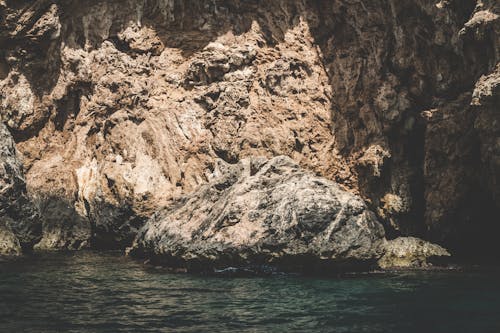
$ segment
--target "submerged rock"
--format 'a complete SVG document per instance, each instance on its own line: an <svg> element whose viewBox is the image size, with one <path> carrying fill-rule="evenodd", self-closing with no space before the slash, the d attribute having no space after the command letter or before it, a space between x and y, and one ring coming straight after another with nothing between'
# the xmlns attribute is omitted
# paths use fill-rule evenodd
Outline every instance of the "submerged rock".
<svg viewBox="0 0 500 333"><path fill-rule="evenodd" d="M380 256L384 238L384 229L375 216L367 207L361 198L345 191L333 182L305 171L289 158L281 156L270 159L246 159L234 165L225 165L221 175L209 183L200 187L191 194L169 205L152 217L141 230L130 251L131 255L155 258L171 266L184 266L195 271L198 267L258 264L269 264L300 266L322 261L334 264L365 264L374 262Z"/></svg>
<svg viewBox="0 0 500 333"><path fill-rule="evenodd" d="M427 242L417 238L411 237L401 237L387 242L384 247L384 254L378 262L379 266L384 269L395 268L423 268L431 266L431 261L438 258L449 257L450 253L441 246Z"/></svg>
<svg viewBox="0 0 500 333"><path fill-rule="evenodd" d="M41 230L41 226L38 220L38 214L37 210L30 201L27 195L25 182L22 165L17 157L14 142L7 128L0 122L0 255L17 255L21 253L21 248L28 250L40 239Z"/></svg>

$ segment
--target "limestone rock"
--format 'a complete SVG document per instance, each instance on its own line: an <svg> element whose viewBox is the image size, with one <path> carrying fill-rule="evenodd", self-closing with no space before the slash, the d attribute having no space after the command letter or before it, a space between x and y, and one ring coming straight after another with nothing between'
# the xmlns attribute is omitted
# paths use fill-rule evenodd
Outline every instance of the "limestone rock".
<svg viewBox="0 0 500 333"><path fill-rule="evenodd" d="M195 270L197 265L213 266L280 263L285 262L308 265L320 259L334 264L351 263L371 263L379 257L385 231L372 212L368 210L362 199L343 190L334 183L303 170L288 157L276 157L271 159L245 159L234 165L225 165L221 175L209 183L200 187L191 194L169 205L149 220L139 234L131 250L131 254L162 260L168 265L184 265Z"/></svg>
<svg viewBox="0 0 500 333"><path fill-rule="evenodd" d="M384 246L384 255L379 259L378 264L381 268L385 269L400 268L398 269L419 268L425 268L431 265L430 261L440 257L449 257L450 253L445 249L438 245L430 243L414 237L401 237L387 242Z"/></svg>
<svg viewBox="0 0 500 333"><path fill-rule="evenodd" d="M146 219L171 199L187 193L212 178L216 159L220 158L232 163L248 156L288 155L305 167L325 175L342 166L342 161L324 157L335 153L331 130L328 80L306 22L296 16L290 29L280 30L289 24L286 13L293 11L297 4L270 4L272 11L256 2L194 1L116 1L64 1L28 6L28 2L6 7L3 13L5 23L0 30L0 46L6 50L6 72L0 83L0 113L14 133L27 170L28 189L38 201L43 213L44 233L40 248L78 248L88 246L121 248L129 245ZM31 35L27 33L43 17L47 29L34 29ZM274 33L277 40L266 41ZM46 63L45 71L38 70Z"/></svg>
<svg viewBox="0 0 500 333"><path fill-rule="evenodd" d="M493 241L483 241L484 231L498 228L495 218L499 210L498 85L500 6L496 0L433 1L355 0L320 1L300 0L92 0L0 1L0 117L10 128L26 169L27 188L42 209L45 235L40 247L77 248L89 246L126 247L150 215L173 199L189 193L215 176L217 158L233 164L247 157L287 155L306 169L334 181L365 200L392 236L419 235L458 248L478 249L478 244L497 244Z"/></svg>

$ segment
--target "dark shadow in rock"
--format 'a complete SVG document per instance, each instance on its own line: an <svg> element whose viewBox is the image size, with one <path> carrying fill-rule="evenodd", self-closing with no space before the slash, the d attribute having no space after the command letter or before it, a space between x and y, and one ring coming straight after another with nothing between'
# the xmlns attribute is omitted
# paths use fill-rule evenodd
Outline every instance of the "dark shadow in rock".
<svg viewBox="0 0 500 333"><path fill-rule="evenodd" d="M146 0L141 8L117 0L107 1L105 5L112 9L115 5L123 13L123 6L128 6L129 15L111 17L111 23L108 36L85 33L86 29L83 22L83 18L89 11L98 9L97 5L104 5L103 1L70 1L60 4L61 8L62 38L67 46L74 48L90 47L92 49L98 48L105 39L111 39L120 51L127 52L135 52L122 40L116 36L134 21L140 21L142 26L152 29L163 43L165 47L181 49L184 56L189 57L215 40L220 36L230 32L236 35L240 35L250 30L254 22L258 24L263 32L264 41L271 46L283 40L286 31L298 23L302 8L300 2L289 0L274 1L263 6L260 0L241 1L200 0L173 1L172 7L165 7L164 3L158 0Z"/></svg>
<svg viewBox="0 0 500 333"><path fill-rule="evenodd" d="M90 248L104 250L123 250L131 245L136 235L145 222L147 217L139 215L135 212L129 204L123 204L118 207L114 205L104 202L88 204L86 204L92 228L92 235L90 241Z"/></svg>
<svg viewBox="0 0 500 333"><path fill-rule="evenodd" d="M58 30L59 29L58 20L59 10L55 1L37 1L31 5L32 1L15 1L17 6L13 6L14 1L7 1L7 7L29 6L32 16L27 17L24 10L20 11L16 17L10 16L8 21L4 23L5 25L2 38L0 38L0 47L8 57L13 58L11 66L15 67L28 78L31 85L32 90L39 98L50 93L59 79L61 61L60 56L60 46L61 40ZM18 22L22 27L21 29L17 26Z"/></svg>
<svg viewBox="0 0 500 333"><path fill-rule="evenodd" d="M74 208L74 203L64 200L58 197L47 196L42 198L35 198L35 202L38 206L40 210L43 224L42 229L42 240L37 244L35 248L41 250L51 249L70 250L77 250L89 247L89 241L91 237L91 228L89 220L85 217L80 215Z"/></svg>
<svg viewBox="0 0 500 333"><path fill-rule="evenodd" d="M207 0L198 1L194 0L175 1L173 11L176 15L172 21L166 24L157 24L163 20L158 11L154 11L155 7L149 7L150 11L146 11L144 24L157 32L165 47L177 48L182 50L183 56L187 58L200 51L220 36L230 32L237 36L248 32L251 28L253 23L257 23L263 33L263 38L267 45L272 46L283 40L285 32L297 23L300 14L297 1L280 0L266 3L265 9L260 0L241 1ZM286 11L294 13L289 21L283 22L288 19ZM192 13L200 13L200 15L192 15Z"/></svg>
<svg viewBox="0 0 500 333"><path fill-rule="evenodd" d="M13 233L23 251L31 251L33 244L40 240L41 230L41 225L39 221L39 212L29 199L27 194L24 174L22 164L18 157L13 138L7 128L0 122L0 217L4 229Z"/></svg>
<svg viewBox="0 0 500 333"><path fill-rule="evenodd" d="M459 204L453 215L448 219L446 224L439 225L431 229L430 234L432 240L444 244L453 254L456 261L468 263L485 263L500 262L500 251L498 247L498 236L500 233L500 225L498 217L498 213L500 209L495 203L489 192L476 185L471 187L470 191Z"/></svg>
<svg viewBox="0 0 500 333"><path fill-rule="evenodd" d="M479 157L471 164L465 155L459 163L461 168L467 168L472 173L457 182L465 197L458 202L449 202L445 218L439 221L427 220L426 210L432 209L432 202L426 202L425 193L428 180L423 172L427 160L422 150L428 148L428 130L421 120L420 112L454 102L460 95L471 92L480 76L490 72L498 60L498 52L494 48L496 35L493 28L485 27L483 37L478 40L473 31L460 32L475 10L476 0L461 0L449 4L444 10L453 22L443 24L441 15L435 5L412 2L374 2L312 1L318 15L318 22L310 21L311 31L321 51L332 89L332 120L338 146L343 156L348 159L375 143L383 143L391 149L391 158L379 178L368 173L360 174L359 189L365 189L363 196L370 199L372 209L376 212L383 195L392 192L397 185L392 179L396 172L405 172L412 199L411 211L398 219L406 233L421 235L464 253L476 253L476 258L489 254L497 257L498 250L492 250L495 242L485 241L489 250L481 242L481 238L489 239L485 234L496 234L497 224L492 216L498 216L498 208L491 199L491 190L473 185L485 180ZM396 77L395 93L405 93L411 106L399 114L394 122L374 106L381 85L391 77ZM471 138L464 148L480 151L474 138L474 116L468 105L468 101L446 117L459 117L462 110L471 114L465 127L459 130L462 137L458 142ZM439 138L448 139L450 152L457 143L453 138L459 124L459 120L450 126L440 129ZM499 6L485 3L484 8L496 13ZM400 234L389 227L387 231L389 237ZM460 35L461 40L455 43L454 39ZM412 129L404 130L412 122ZM450 163L448 168L452 169L456 166ZM432 231L424 230L428 224ZM459 149L456 154L464 154Z"/></svg>
<svg viewBox="0 0 500 333"><path fill-rule="evenodd" d="M53 121L55 125L56 130L61 131L65 129L67 122L76 119L80 111L80 106L81 100L83 96L88 96L92 89L91 85L87 83L82 83L68 89L68 93L60 100L56 101L57 112L55 117ZM70 128L66 130L72 130ZM73 126L72 122L70 125Z"/></svg>
<svg viewBox="0 0 500 333"><path fill-rule="evenodd" d="M4 52L1 52L0 50L0 80L1 80L5 79L8 75L10 71L10 67L5 59L5 57Z"/></svg>

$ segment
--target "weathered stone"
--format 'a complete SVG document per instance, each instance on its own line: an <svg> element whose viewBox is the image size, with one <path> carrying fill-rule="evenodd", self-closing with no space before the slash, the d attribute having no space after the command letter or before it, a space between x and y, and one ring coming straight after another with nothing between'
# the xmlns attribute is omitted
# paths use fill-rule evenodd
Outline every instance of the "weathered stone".
<svg viewBox="0 0 500 333"><path fill-rule="evenodd" d="M276 157L270 160L262 159L246 159L235 165L225 165L220 176L196 190L191 194L169 205L154 216L140 232L131 250L131 254L164 260L167 265L184 265L195 270L197 265L212 266L282 263L306 265L323 260L333 265L346 263L371 264L380 256L385 231L372 212L368 210L362 199L341 189L337 184L303 170L288 157Z"/></svg>
<svg viewBox="0 0 500 333"><path fill-rule="evenodd" d="M471 232L483 237L482 230L495 229L497 224L483 212L497 213L499 205L498 92L497 83L500 48L498 41L500 2L492 0L439 1L347 0L329 1L291 0L262 1L254 0L137 0L35 1L0 1L0 116L9 127L23 156L28 189L44 210L44 238L41 247L126 246L150 215L170 200L190 192L213 177L217 158L233 164L250 156L289 156L303 167L340 184L343 188L361 196L393 236L418 235L457 247L477 248L478 241L467 242Z"/></svg>
<svg viewBox="0 0 500 333"><path fill-rule="evenodd" d="M22 254L22 250L17 237L16 237L5 219L0 218L0 260L3 257L13 257L18 256Z"/></svg>
<svg viewBox="0 0 500 333"><path fill-rule="evenodd" d="M431 261L436 259L436 258L449 257L450 253L445 249L438 245L430 243L414 237L401 237L387 242L384 246L384 254L377 263L381 268L388 269L399 268L397 269L420 268L425 268L431 266Z"/></svg>
<svg viewBox="0 0 500 333"><path fill-rule="evenodd" d="M7 128L0 122L0 254L7 255L15 255L21 253L21 249L30 250L36 242L40 239L41 227L37 210L33 205L27 196L22 163L18 160L14 142Z"/></svg>

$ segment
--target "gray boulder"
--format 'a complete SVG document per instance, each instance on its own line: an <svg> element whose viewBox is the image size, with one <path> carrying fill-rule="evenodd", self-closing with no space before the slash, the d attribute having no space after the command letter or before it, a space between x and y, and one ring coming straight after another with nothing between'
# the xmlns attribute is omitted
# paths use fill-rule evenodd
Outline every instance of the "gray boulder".
<svg viewBox="0 0 500 333"><path fill-rule="evenodd" d="M5 219L0 219L0 261L4 257L12 257L21 255L22 251L18 238L14 234L12 230L8 224L7 224Z"/></svg>
<svg viewBox="0 0 500 333"><path fill-rule="evenodd" d="M439 260L444 262L445 258L450 257L450 253L445 249L439 245L430 243L414 237L401 237L387 242L384 246L384 254L377 263L382 269L398 269L421 268L426 268L432 266L432 261Z"/></svg>
<svg viewBox="0 0 500 333"><path fill-rule="evenodd" d="M291 158L281 156L270 159L245 159L234 165L222 164L219 176L209 183L198 188L195 192L172 203L153 216L141 230L129 251L131 255L150 258L172 267L179 266L194 270L198 268L270 264L298 266L306 266L313 263L328 263L328 267L367 265L375 262L380 256L385 241L383 228L361 198L345 191L333 182L304 171Z"/></svg>
<svg viewBox="0 0 500 333"><path fill-rule="evenodd" d="M28 197L26 187L23 171L23 167L17 156L14 142L7 128L0 122L0 244L0 255L8 256L20 254L21 250L30 250L34 244L40 240L41 232L41 226L37 209L33 206Z"/></svg>

